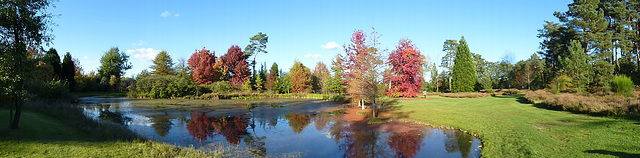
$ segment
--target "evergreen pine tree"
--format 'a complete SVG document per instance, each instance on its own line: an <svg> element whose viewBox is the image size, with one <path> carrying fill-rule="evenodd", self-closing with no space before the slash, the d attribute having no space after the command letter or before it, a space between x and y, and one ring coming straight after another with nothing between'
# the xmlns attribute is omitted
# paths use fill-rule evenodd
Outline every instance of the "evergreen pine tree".
<svg viewBox="0 0 640 158"><path fill-rule="evenodd" d="M589 75L591 67L589 64L590 58L584 51L581 44L576 40L572 40L566 57L561 57L561 63L563 66L566 73L573 79L575 87L577 88L577 92L582 93L582 90L590 80Z"/></svg>
<svg viewBox="0 0 640 158"><path fill-rule="evenodd" d="M459 92L470 92L474 91L474 87L478 81L476 73L476 69L472 59L472 57L465 39L463 35L457 48L457 52L456 56L454 60L454 64L452 72L452 81L453 87L452 92L456 93Z"/></svg>

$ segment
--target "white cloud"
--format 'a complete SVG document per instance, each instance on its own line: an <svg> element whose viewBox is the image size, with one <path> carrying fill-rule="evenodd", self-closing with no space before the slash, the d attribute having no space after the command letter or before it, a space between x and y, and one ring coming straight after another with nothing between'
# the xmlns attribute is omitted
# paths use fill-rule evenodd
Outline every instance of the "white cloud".
<svg viewBox="0 0 640 158"><path fill-rule="evenodd" d="M162 12L160 16L163 17L167 17L171 15L172 14L168 11L164 11L163 14Z"/></svg>
<svg viewBox="0 0 640 158"><path fill-rule="evenodd" d="M168 11L165 11L161 13L160 16L163 17L168 17L175 16L173 17L178 17L181 15L179 13L173 14L172 13Z"/></svg>
<svg viewBox="0 0 640 158"><path fill-rule="evenodd" d="M332 50L330 49L335 49L341 46L333 41L330 42L326 43L327 44L320 46L324 49L328 49Z"/></svg>
<svg viewBox="0 0 640 158"><path fill-rule="evenodd" d="M133 46L144 46L148 44L147 42L140 40L138 40L140 41L136 43L132 43Z"/></svg>
<svg viewBox="0 0 640 158"><path fill-rule="evenodd" d="M88 59L88 56L84 56L83 59Z"/></svg>
<svg viewBox="0 0 640 158"><path fill-rule="evenodd" d="M126 50L126 53L132 56L137 59L142 60L147 60L149 61L154 59L156 55L160 52L160 50L156 50L152 48L140 48L138 49L132 49Z"/></svg>
<svg viewBox="0 0 640 158"><path fill-rule="evenodd" d="M308 54L303 56L306 58L315 59L317 59L321 57L321 55L319 54Z"/></svg>

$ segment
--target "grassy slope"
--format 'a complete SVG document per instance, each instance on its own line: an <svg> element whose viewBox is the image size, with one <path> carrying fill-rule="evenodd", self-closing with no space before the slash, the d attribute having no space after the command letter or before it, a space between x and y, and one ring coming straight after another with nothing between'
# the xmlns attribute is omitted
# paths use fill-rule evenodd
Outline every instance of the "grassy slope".
<svg viewBox="0 0 640 158"><path fill-rule="evenodd" d="M27 111L23 111L20 124L20 130L16 131L11 131L6 127L0 127L0 157L204 157L201 152L190 149L179 148L165 144L151 141L103 141L96 137L65 124L58 120L42 114ZM6 126L8 121L8 109L0 109L0 121L2 125Z"/></svg>
<svg viewBox="0 0 640 158"><path fill-rule="evenodd" d="M431 97L435 100L402 100L398 102L399 109L394 115L437 126L447 126L475 132L482 138L484 144L482 156L489 157L600 157L604 156L633 157L640 157L640 125L639 121L575 114L564 111L555 111L536 107L523 101L522 94L500 97L488 97L472 99L460 99L437 97Z"/></svg>

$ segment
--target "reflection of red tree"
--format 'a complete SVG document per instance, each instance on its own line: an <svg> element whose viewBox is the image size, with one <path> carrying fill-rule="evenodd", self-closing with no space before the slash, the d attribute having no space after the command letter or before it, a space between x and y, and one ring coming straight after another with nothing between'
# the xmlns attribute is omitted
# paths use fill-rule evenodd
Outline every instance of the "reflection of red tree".
<svg viewBox="0 0 640 158"><path fill-rule="evenodd" d="M191 119L187 124L186 128L191 136L196 139L202 141L207 140L207 136L212 137L214 131L211 125L211 121L209 117L206 117L205 113L199 112L193 112L191 116Z"/></svg>
<svg viewBox="0 0 640 158"><path fill-rule="evenodd" d="M247 128L249 124L248 120L244 119L242 116L228 117L214 118L216 117L207 117L204 113L200 112L194 112L191 117L192 118L187 125L187 129L190 135L191 135L196 139L202 141L207 140L207 137L212 137L214 132L222 135L226 138L229 143L234 144L238 144L243 135L247 134Z"/></svg>
<svg viewBox="0 0 640 158"><path fill-rule="evenodd" d="M229 143L238 145L237 144L240 142L240 138L244 135L248 133L247 132L246 128L247 128L249 124L248 120L245 119L241 116L237 116L233 117L222 117L219 119L213 118L212 121L213 121L211 125L218 133L223 135Z"/></svg>
<svg viewBox="0 0 640 158"><path fill-rule="evenodd" d="M411 130L413 131L403 132L391 133L389 137L388 136L389 141L388 142L389 147L395 151L395 157L413 157L420 149L423 144L422 142L425 135L420 132L420 130Z"/></svg>

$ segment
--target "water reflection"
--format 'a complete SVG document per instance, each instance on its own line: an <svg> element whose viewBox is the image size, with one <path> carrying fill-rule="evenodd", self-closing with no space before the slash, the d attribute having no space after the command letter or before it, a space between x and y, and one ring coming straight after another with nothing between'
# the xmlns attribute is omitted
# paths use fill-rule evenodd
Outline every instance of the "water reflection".
<svg viewBox="0 0 640 158"><path fill-rule="evenodd" d="M236 146L246 149L246 153L256 157L270 156L295 152L303 152L304 156L313 157L432 157L436 155L440 157L478 157L480 152L480 141L470 135L460 131L433 129L422 126L396 123L377 125L368 125L362 121L347 120L344 111L336 111L328 113L319 113L295 110L308 108L282 104L240 104L233 109L220 110L215 107L202 108L158 109L139 107L134 103L125 102L117 104L84 107L87 116L124 125L141 135L160 141L187 147L192 146L196 148L216 148L211 143Z"/></svg>
<svg viewBox="0 0 640 158"><path fill-rule="evenodd" d="M302 130L308 126L311 121L310 117L311 115L292 114L285 115L285 117L289 122L289 125L294 133L299 134Z"/></svg>
<svg viewBox="0 0 640 158"><path fill-rule="evenodd" d="M423 130L412 130L405 132L395 132L391 133L388 137L388 144L390 148L394 150L395 154L395 157L414 157L424 144L422 142L426 132Z"/></svg>
<svg viewBox="0 0 640 158"><path fill-rule="evenodd" d="M151 125L154 129L156 133L157 134L162 137L165 137L170 130L173 124L171 121L172 118L168 116L169 115L165 112L164 111L164 115L156 116L147 116L149 119L153 124Z"/></svg>
<svg viewBox="0 0 640 158"><path fill-rule="evenodd" d="M124 116L122 113L118 112L115 112L118 110L110 110L111 106L112 105L105 104L107 105L103 105L97 106L97 111L101 112L100 113L98 117L103 120L107 120L121 125L125 125L126 126L129 121L133 120L129 117Z"/></svg>
<svg viewBox="0 0 640 158"><path fill-rule="evenodd" d="M223 135L226 139L228 143L237 145L242 137L244 135L248 134L246 130L249 121L241 116L236 116L218 117L220 118L206 116L206 113L197 111L191 114L191 120L187 124L186 128L191 136L195 139L200 141L204 141L208 139L208 137L213 137L214 133Z"/></svg>
<svg viewBox="0 0 640 158"><path fill-rule="evenodd" d="M457 130L456 131L452 131L448 130L450 131L445 131L443 132L444 134L447 138L444 143L445 145L445 150L450 153L454 153L459 152L461 153L462 157L468 157L470 152L473 139L474 138L470 135L465 133Z"/></svg>

